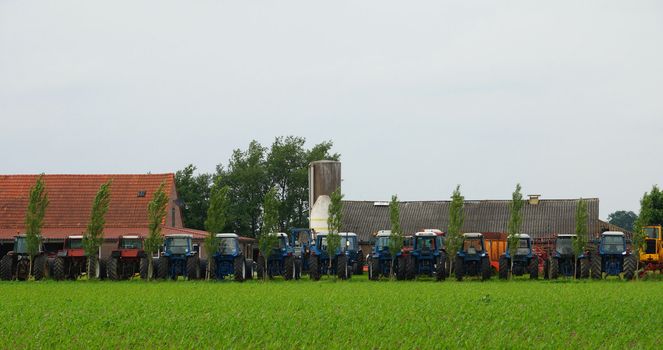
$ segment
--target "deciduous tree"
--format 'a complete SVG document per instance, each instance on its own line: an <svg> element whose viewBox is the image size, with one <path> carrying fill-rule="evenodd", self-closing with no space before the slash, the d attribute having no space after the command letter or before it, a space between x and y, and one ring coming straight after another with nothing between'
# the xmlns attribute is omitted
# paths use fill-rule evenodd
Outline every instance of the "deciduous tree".
<svg viewBox="0 0 663 350"><path fill-rule="evenodd" d="M278 199L277 190L273 187L265 194L263 209L264 207L263 221L258 244L260 253L262 255L264 268L263 278L266 279L268 266L268 260L273 248L278 245L278 237L276 234L279 228L278 223L279 208L280 204Z"/></svg>
<svg viewBox="0 0 663 350"><path fill-rule="evenodd" d="M101 185L94 199L92 206L89 223L83 237L82 241L87 257L87 264L88 278L97 278L95 272L99 261L99 250L103 241L103 233L105 225L105 216L109 208L110 202L110 189L112 181L109 181Z"/></svg>
<svg viewBox="0 0 663 350"><path fill-rule="evenodd" d="M327 224L328 228L327 243L327 249L329 257L329 267L331 270L333 257L338 249L340 249L341 238L339 234L342 226L342 202L343 196L340 187L333 191L330 197L330 204L328 210L328 217Z"/></svg>
<svg viewBox="0 0 663 350"><path fill-rule="evenodd" d="M147 253L148 265L148 280L151 280L153 276L153 254L157 252L163 243L162 226L167 213L167 207L169 198L165 191L165 182L160 184L148 206L148 236L145 241L145 252Z"/></svg>
<svg viewBox="0 0 663 350"><path fill-rule="evenodd" d="M588 208L587 204L585 200L581 198L578 202L576 210L576 226L575 230L576 238L573 242L574 260L574 279L577 273L577 259L579 255L583 252L587 244L588 238Z"/></svg>
<svg viewBox="0 0 663 350"><path fill-rule="evenodd" d="M524 205L521 185L517 184L516 188L512 195L512 199L509 206L510 210L510 219L508 223L508 248L511 258L510 262L511 266L510 271L511 278L513 278L513 265L514 257L517 251L519 240L519 236L522 225L522 215L521 211Z"/></svg>
<svg viewBox="0 0 663 350"><path fill-rule="evenodd" d="M211 192L209 205L205 222L205 226L208 233L207 237L205 238L204 245L208 261L206 275L206 279L210 278L211 267L213 256L216 252L218 245L216 234L224 231L224 230L228 222L229 203L230 204L228 196L229 190L229 186L220 186L218 180L213 186Z"/></svg>
<svg viewBox="0 0 663 350"><path fill-rule="evenodd" d="M400 216L399 203L397 195L393 195L390 202L389 206L390 216L391 230L391 234L389 238L389 249L392 259L391 266L391 270L390 268L392 278L396 275L395 266L396 261L397 253L400 252L403 246L404 237L401 229L400 222Z"/></svg>
<svg viewBox="0 0 663 350"><path fill-rule="evenodd" d="M31 278L32 272L32 268L34 257L39 253L41 237L41 232L45 215L49 202L42 173L37 179L35 185L31 187L25 221L26 231L26 250L29 256L29 275Z"/></svg>
<svg viewBox="0 0 663 350"><path fill-rule="evenodd" d="M463 241L463 236L461 231L464 223L464 198L461 194L460 185L457 185L456 189L452 192L449 214L449 225L445 239L445 245L451 264L451 271L455 268L453 265L457 253L460 249Z"/></svg>

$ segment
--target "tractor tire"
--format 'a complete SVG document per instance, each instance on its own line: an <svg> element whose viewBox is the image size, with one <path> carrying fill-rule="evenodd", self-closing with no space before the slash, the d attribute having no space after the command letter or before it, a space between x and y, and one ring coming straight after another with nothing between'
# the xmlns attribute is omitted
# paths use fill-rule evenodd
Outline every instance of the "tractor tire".
<svg viewBox="0 0 663 350"><path fill-rule="evenodd" d="M218 279L217 272L217 266L216 259L213 257L209 259L207 263L211 280L215 280Z"/></svg>
<svg viewBox="0 0 663 350"><path fill-rule="evenodd" d="M48 257L44 254L35 257L33 264L33 273L35 280L39 281L48 277Z"/></svg>
<svg viewBox="0 0 663 350"><path fill-rule="evenodd" d="M484 281L489 280L491 275L491 268L490 261L488 257L484 257L481 261L481 280Z"/></svg>
<svg viewBox="0 0 663 350"><path fill-rule="evenodd" d="M585 279L589 278L590 272L590 263L588 259L586 258L581 258L580 261L580 277L581 279Z"/></svg>
<svg viewBox="0 0 663 350"><path fill-rule="evenodd" d="M284 263L283 268L284 269L283 274L285 280L290 280L294 279L295 271L294 258L293 256L289 256L284 259Z"/></svg>
<svg viewBox="0 0 663 350"><path fill-rule="evenodd" d="M200 274L202 279L206 279L207 277L208 260L206 259L199 259L199 268Z"/></svg>
<svg viewBox="0 0 663 350"><path fill-rule="evenodd" d="M147 280L148 278L148 263L147 258L141 258L139 264L139 274L141 279L143 280Z"/></svg>
<svg viewBox="0 0 663 350"><path fill-rule="evenodd" d="M300 259L295 259L295 274L294 278L295 280L299 280L301 279L302 267L302 260Z"/></svg>
<svg viewBox="0 0 663 350"><path fill-rule="evenodd" d="M234 268L234 280L238 282L243 282L246 272L246 267L245 260L243 256L244 255L240 255L236 257L235 257L233 262Z"/></svg>
<svg viewBox="0 0 663 350"><path fill-rule="evenodd" d="M534 279L534 280L538 279L539 271L539 263L538 256L535 255L531 258L529 266L529 275L530 279Z"/></svg>
<svg viewBox="0 0 663 350"><path fill-rule="evenodd" d="M246 269L245 276L245 280L252 280L253 278L253 261L251 260L245 260ZM300 268L301 270L301 265ZM301 272L300 275L301 277Z"/></svg>
<svg viewBox="0 0 663 350"><path fill-rule="evenodd" d="M436 280L439 281L444 281L446 278L446 257L446 253L442 252L440 252L440 256L438 259L436 269Z"/></svg>
<svg viewBox="0 0 663 350"><path fill-rule="evenodd" d="M348 260L346 254L342 254L337 257L337 274L338 278L344 280L348 279Z"/></svg>
<svg viewBox="0 0 663 350"><path fill-rule="evenodd" d="M53 268L53 276L55 280L60 281L64 280L67 276L65 274L65 263L64 258L60 257L56 257L54 261Z"/></svg>
<svg viewBox="0 0 663 350"><path fill-rule="evenodd" d="M105 280L107 277L106 261L102 259L100 260L99 261L99 279L101 280Z"/></svg>
<svg viewBox="0 0 663 350"><path fill-rule="evenodd" d="M95 256L88 256L85 262L85 267L88 280L89 279L99 279L99 265L98 258ZM89 271L86 269L90 269Z"/></svg>
<svg viewBox="0 0 663 350"><path fill-rule="evenodd" d="M502 255L499 259L499 279L505 280L508 279L509 265L508 258L504 255Z"/></svg>
<svg viewBox="0 0 663 350"><path fill-rule="evenodd" d="M156 272L159 279L163 279L164 280L170 277L170 267L169 258L165 257L161 257L157 260L153 260L153 272L157 271Z"/></svg>
<svg viewBox="0 0 663 350"><path fill-rule="evenodd" d="M544 280L548 280L550 277L549 278L550 266L550 259L546 259L544 262L544 267L543 265L544 273Z"/></svg>
<svg viewBox="0 0 663 350"><path fill-rule="evenodd" d="M624 258L623 267L623 278L626 280L632 280L635 274L636 262L635 256L633 255L629 255Z"/></svg>
<svg viewBox="0 0 663 350"><path fill-rule="evenodd" d="M107 275L109 280L113 281L117 281L120 279L118 273L118 259L116 258L110 258L107 263L106 265ZM142 264L142 258L141 260L141 266ZM142 273L141 276L142 278Z"/></svg>
<svg viewBox="0 0 663 350"><path fill-rule="evenodd" d="M188 280L195 280L200 279L200 271L199 266L200 268L199 258L196 256L192 256L187 259L186 270L186 276Z"/></svg>
<svg viewBox="0 0 663 350"><path fill-rule="evenodd" d="M0 261L0 279L5 281L14 279L13 278L13 274L12 270L13 264L13 260L12 256L8 255L4 255Z"/></svg>
<svg viewBox="0 0 663 350"><path fill-rule="evenodd" d="M399 256L397 262L396 270L397 268L396 275L396 279L399 280L405 280L406 278L407 261L407 257L403 256Z"/></svg>
<svg viewBox="0 0 663 350"><path fill-rule="evenodd" d="M559 260L555 258L552 258L550 261L550 268L549 277L554 280L558 279L559 275Z"/></svg>
<svg viewBox="0 0 663 350"><path fill-rule="evenodd" d="M591 257L591 275L592 279L602 279L602 258L598 253Z"/></svg>
<svg viewBox="0 0 663 350"><path fill-rule="evenodd" d="M358 275L363 275L363 270L365 262L365 256L364 256L362 251L360 250L358 253L358 258L356 264L357 265L356 268L353 272L353 274Z"/></svg>
<svg viewBox="0 0 663 350"><path fill-rule="evenodd" d="M309 275L311 280L318 281L320 280L319 258L318 256L311 256L309 262Z"/></svg>
<svg viewBox="0 0 663 350"><path fill-rule="evenodd" d="M464 260L462 257L458 256L455 259L454 268L455 276L457 281L462 281L465 272L464 269Z"/></svg>
<svg viewBox="0 0 663 350"><path fill-rule="evenodd" d="M265 275L265 260L263 256L262 255L258 257L257 264L257 275L258 279L264 279Z"/></svg>
<svg viewBox="0 0 663 350"><path fill-rule="evenodd" d="M416 276L416 262L414 257L412 256L411 256L406 259L405 258L406 274L406 279L409 280L413 280Z"/></svg>

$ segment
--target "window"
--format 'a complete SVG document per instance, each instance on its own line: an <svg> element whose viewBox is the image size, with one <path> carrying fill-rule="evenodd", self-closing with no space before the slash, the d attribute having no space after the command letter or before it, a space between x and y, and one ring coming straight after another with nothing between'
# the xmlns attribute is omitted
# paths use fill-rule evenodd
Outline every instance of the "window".
<svg viewBox="0 0 663 350"><path fill-rule="evenodd" d="M573 253L573 245L572 247L573 242L571 238L570 237L566 237L564 238L558 238L556 244L556 250L559 254L566 255L572 255Z"/></svg>
<svg viewBox="0 0 663 350"><path fill-rule="evenodd" d="M420 249L428 249L433 250L435 247L434 241L434 237L417 237L416 240L416 244L419 250Z"/></svg>
<svg viewBox="0 0 663 350"><path fill-rule="evenodd" d="M17 237L15 243L14 248L14 252L17 253L22 254L27 252L27 241L25 237Z"/></svg>
<svg viewBox="0 0 663 350"><path fill-rule="evenodd" d="M376 242L376 249L379 251L389 247L390 237L386 236L382 237L378 237L377 241Z"/></svg>
<svg viewBox="0 0 663 350"><path fill-rule="evenodd" d="M653 239L657 239L658 237L658 229L656 228L645 228L644 230L647 238Z"/></svg>
<svg viewBox="0 0 663 350"><path fill-rule="evenodd" d="M341 247L350 250L356 250L357 240L356 242L356 237L350 236L344 237L346 236L342 236L341 239Z"/></svg>
<svg viewBox="0 0 663 350"><path fill-rule="evenodd" d="M120 248L123 249L142 249L143 247L142 240L138 239L129 239L123 238L120 243Z"/></svg>
<svg viewBox="0 0 663 350"><path fill-rule="evenodd" d="M234 255L237 249L237 246L234 238L221 238L219 244L219 254L224 255Z"/></svg>
<svg viewBox="0 0 663 350"><path fill-rule="evenodd" d="M189 245L189 239L185 237L168 237L165 242L166 252L173 254L184 254L188 253Z"/></svg>
<svg viewBox="0 0 663 350"><path fill-rule="evenodd" d="M479 238L468 238L464 240L463 245L463 249L465 253L470 254L474 254L479 253L483 251L481 239Z"/></svg>
<svg viewBox="0 0 663 350"><path fill-rule="evenodd" d="M603 249L605 253L610 254L619 254L625 251L624 240L622 236L603 236Z"/></svg>
<svg viewBox="0 0 663 350"><path fill-rule="evenodd" d="M68 239L67 241L66 248L69 249L81 249L83 248L82 239Z"/></svg>

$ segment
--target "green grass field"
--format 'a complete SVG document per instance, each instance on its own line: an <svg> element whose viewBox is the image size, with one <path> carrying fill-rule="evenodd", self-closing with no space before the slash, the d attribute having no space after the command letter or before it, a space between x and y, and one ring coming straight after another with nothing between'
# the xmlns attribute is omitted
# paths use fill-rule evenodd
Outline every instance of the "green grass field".
<svg viewBox="0 0 663 350"><path fill-rule="evenodd" d="M294 282L281 281L236 283L232 282L89 282L0 282L0 348L10 349L31 348L281 348L463 348L660 348L663 341L663 281L624 282L620 281L492 281L483 283L476 281L456 282L452 281L372 282L361 276L347 282L322 281L318 283L305 280Z"/></svg>

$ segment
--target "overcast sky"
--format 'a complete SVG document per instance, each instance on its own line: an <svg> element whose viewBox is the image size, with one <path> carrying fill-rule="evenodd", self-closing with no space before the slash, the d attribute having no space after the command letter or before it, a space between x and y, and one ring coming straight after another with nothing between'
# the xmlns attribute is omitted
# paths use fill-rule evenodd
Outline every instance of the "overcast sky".
<svg viewBox="0 0 663 350"><path fill-rule="evenodd" d="M343 160L343 188L347 199L385 200L396 192L402 200L447 199L457 183L467 199L507 199L518 181L527 193L540 193L545 198L600 197L602 218L617 209L639 210L639 198L655 183L663 184L663 1L558 1L542 2L406 1L64 1L31 2L0 0L0 173L123 173L172 172L192 162L203 171L213 171L217 163L226 163L234 148L245 148L253 138L268 146L276 135L305 135L310 144L332 139Z"/></svg>

